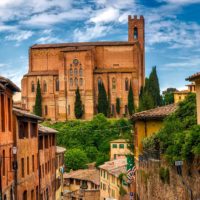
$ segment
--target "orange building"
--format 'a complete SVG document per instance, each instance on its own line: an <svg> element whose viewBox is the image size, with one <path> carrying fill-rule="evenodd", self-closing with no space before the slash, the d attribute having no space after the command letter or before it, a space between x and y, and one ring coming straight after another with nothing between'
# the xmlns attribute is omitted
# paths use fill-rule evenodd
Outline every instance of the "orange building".
<svg viewBox="0 0 200 200"><path fill-rule="evenodd" d="M62 121L75 118L74 112L75 92L76 88L79 87L82 101L84 106L84 119L90 119L97 113L98 95L98 83L103 82L110 101L111 112L112 116L116 117L116 99L120 98L120 116L128 114L128 93L130 82L132 83L135 103L137 106L138 102L139 92L141 87L144 83L145 69L144 56L145 52L144 29L144 19L142 15L140 18L128 16L128 41L118 42L95 42L73 43L51 44L37 44L32 46L29 51L29 68L28 73L22 78L22 106L32 111L34 107L36 94L37 80L41 81L40 82L42 94L42 109L43 117Z"/></svg>
<svg viewBox="0 0 200 200"><path fill-rule="evenodd" d="M5 78L0 76L0 199L10 199L12 200L14 197L14 173L12 165L13 161L13 152L14 148L13 134L12 113L12 97L14 92L19 92L20 90L16 85L9 80Z"/></svg>
<svg viewBox="0 0 200 200"><path fill-rule="evenodd" d="M41 199L55 200L56 198L55 194L56 190L56 169L55 165L56 161L56 147L55 143L56 143L55 139L56 139L55 135L57 132L56 130L46 127L39 125L39 177L40 195L40 199L43 200Z"/></svg>

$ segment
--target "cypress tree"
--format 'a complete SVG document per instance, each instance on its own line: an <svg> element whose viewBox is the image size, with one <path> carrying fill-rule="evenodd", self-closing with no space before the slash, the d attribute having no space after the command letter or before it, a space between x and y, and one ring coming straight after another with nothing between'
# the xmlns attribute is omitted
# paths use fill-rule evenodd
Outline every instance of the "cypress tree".
<svg viewBox="0 0 200 200"><path fill-rule="evenodd" d="M98 91L99 89L98 94L98 113L102 113L106 116L108 116L109 103L108 102L107 96L104 85L102 82L98 84Z"/></svg>
<svg viewBox="0 0 200 200"><path fill-rule="evenodd" d="M134 99L132 87L131 81L130 84L128 96L128 107L129 115L132 115L134 112L135 107L134 106Z"/></svg>
<svg viewBox="0 0 200 200"><path fill-rule="evenodd" d="M41 90L39 80L37 82L37 86L36 97L35 101L34 114L39 115L37 116L42 116L42 101Z"/></svg>
<svg viewBox="0 0 200 200"><path fill-rule="evenodd" d="M79 89L80 88L77 88L75 93L76 97L75 95L75 101L74 112L77 119L80 119L83 115L83 107L80 94Z"/></svg>
<svg viewBox="0 0 200 200"><path fill-rule="evenodd" d="M120 114L120 98L116 98L116 110L117 114Z"/></svg>

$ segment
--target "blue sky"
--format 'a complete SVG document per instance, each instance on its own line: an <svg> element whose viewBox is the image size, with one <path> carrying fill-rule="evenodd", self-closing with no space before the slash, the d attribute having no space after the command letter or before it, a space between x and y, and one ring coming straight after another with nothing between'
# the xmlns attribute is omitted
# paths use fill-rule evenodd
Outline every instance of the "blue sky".
<svg viewBox="0 0 200 200"><path fill-rule="evenodd" d="M9 78L19 85L22 77L28 70L28 48L32 45L38 43L51 43L68 42L91 41L103 41L107 40L114 41L118 40L123 41L127 41L127 17L129 14L134 15L144 15L146 34L145 38L146 42L146 76L151 71L151 67L156 65L159 77L160 85L162 90L168 87L175 87L181 89L188 83L184 81L186 77L200 70L200 0L0 0L0 74Z"/></svg>

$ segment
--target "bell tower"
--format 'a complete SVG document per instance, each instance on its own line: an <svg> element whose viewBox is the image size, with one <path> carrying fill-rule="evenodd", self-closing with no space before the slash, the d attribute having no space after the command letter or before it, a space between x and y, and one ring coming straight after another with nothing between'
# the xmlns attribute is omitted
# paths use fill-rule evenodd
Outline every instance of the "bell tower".
<svg viewBox="0 0 200 200"><path fill-rule="evenodd" d="M145 26L144 22L144 18L145 17L141 16L139 18L135 15L133 18L130 14L128 17L128 41L130 42L139 41L140 46L144 54L145 36L144 29L145 27L143 26Z"/></svg>

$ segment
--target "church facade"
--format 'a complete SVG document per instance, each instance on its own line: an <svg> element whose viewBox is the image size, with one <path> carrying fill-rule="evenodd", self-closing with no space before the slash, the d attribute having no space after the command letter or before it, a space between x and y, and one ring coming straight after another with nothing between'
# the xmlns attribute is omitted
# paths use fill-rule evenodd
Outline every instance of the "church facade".
<svg viewBox="0 0 200 200"><path fill-rule="evenodd" d="M116 108L116 99L120 98L120 112L119 116L123 116L128 114L128 94L130 83L132 84L135 104L138 105L139 92L144 83L145 73L145 61L144 20L143 16L137 17L128 16L128 41L118 42L90 42L72 43L50 44L37 44L30 47L29 54L29 69L27 74L25 74L22 80L22 106L27 109L33 111L35 103L37 83L38 79L41 87L42 99L42 113L44 118L58 121L62 121L75 118L74 112L75 94L77 87L79 87L82 102L84 106L84 119L91 119L97 113L98 95L98 83L102 81L109 97L111 112L113 117L117 117Z"/></svg>

